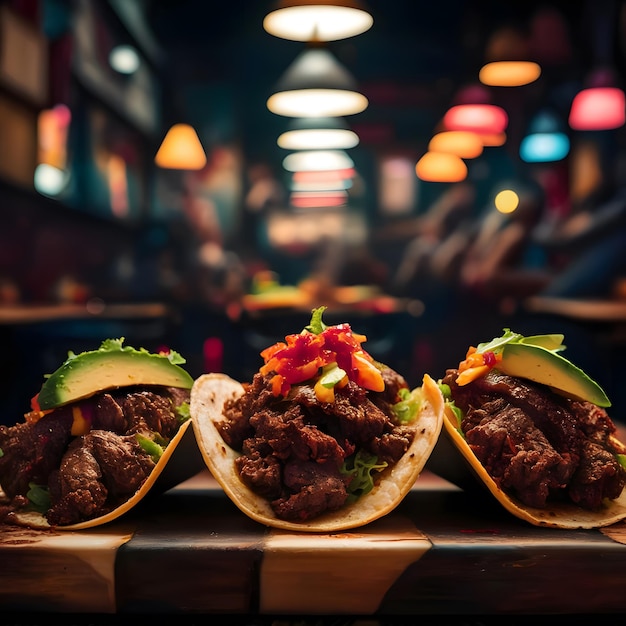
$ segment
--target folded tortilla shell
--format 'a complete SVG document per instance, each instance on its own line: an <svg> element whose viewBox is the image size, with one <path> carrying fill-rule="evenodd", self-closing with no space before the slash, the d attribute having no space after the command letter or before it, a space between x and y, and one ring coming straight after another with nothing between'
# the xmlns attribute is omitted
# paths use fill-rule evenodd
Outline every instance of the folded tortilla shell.
<svg viewBox="0 0 626 626"><path fill-rule="evenodd" d="M411 488L421 472L439 436L442 427L444 404L443 397L436 383L428 376L424 376L423 387L425 398L423 409L411 426L415 431L413 442L403 457L392 467L387 468L377 475L377 481L372 491L337 511L327 513L306 522L291 522L277 518L268 501L255 493L240 480L234 460L241 454L228 446L223 440L216 425L224 419L222 408L227 400L244 394L244 387L238 382L224 374L212 373L203 375L195 381L191 393L190 409L197 442L209 470L236 506L252 519L269 527L306 532L330 532L359 527L390 513L402 500Z"/></svg>
<svg viewBox="0 0 626 626"><path fill-rule="evenodd" d="M73 531L91 528L108 523L122 516L136 505L150 492L162 492L191 477L203 469L204 465L196 444L193 430L191 426L191 420L186 420L180 427L175 436L171 439L160 458L143 484L128 500L108 513L92 519L69 525L54 526L55 530ZM43 529L51 527L42 513L34 512L19 512L16 516L18 522L26 526Z"/></svg>
<svg viewBox="0 0 626 626"><path fill-rule="evenodd" d="M452 442L454 446L462 455L475 475L487 488L505 509L517 517L538 526L566 529L587 529L607 526L626 518L626 488L616 500L607 500L602 509L595 511L587 510L572 503L562 502L549 503L545 508L537 508L529 506L503 491L490 476L478 459L463 436L457 430L457 418L447 406L444 412L444 433Z"/></svg>

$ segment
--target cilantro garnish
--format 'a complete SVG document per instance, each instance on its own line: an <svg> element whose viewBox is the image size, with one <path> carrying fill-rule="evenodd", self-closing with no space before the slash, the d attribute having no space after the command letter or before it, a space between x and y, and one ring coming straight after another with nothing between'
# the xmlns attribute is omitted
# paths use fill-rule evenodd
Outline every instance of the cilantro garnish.
<svg viewBox="0 0 626 626"><path fill-rule="evenodd" d="M325 306L320 306L320 307L313 309L310 323L304 329L314 334L320 334L328 327L322 320L322 316L327 307Z"/></svg>
<svg viewBox="0 0 626 626"><path fill-rule="evenodd" d="M47 487L31 482L29 485L29 489L26 495L33 509L40 513L44 513L47 512L51 505L51 500L49 491Z"/></svg>
<svg viewBox="0 0 626 626"><path fill-rule="evenodd" d="M348 502L352 502L371 491L374 486L374 479L371 472L382 470L388 466L387 462L378 463L378 457L362 449L354 455L346 459L341 469L342 474L352 477L347 489L349 494Z"/></svg>

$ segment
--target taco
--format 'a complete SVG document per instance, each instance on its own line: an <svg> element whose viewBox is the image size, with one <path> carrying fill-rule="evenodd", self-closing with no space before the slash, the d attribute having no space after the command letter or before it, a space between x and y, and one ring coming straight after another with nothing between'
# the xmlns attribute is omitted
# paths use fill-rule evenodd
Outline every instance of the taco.
<svg viewBox="0 0 626 626"><path fill-rule="evenodd" d="M0 486L4 495L0 507L0 521L38 527L52 527L72 530L92 527L109 522L127 511L143 498L163 473L177 447L183 443L192 451L187 468L175 470L167 480L168 487L198 471L204 466L194 441L189 419L189 397L193 379L181 366L186 360L174 351L157 354L123 345L123 338L103 341L99 349L76 354L69 352L66 361L44 381L23 421L12 426L0 426Z"/></svg>
<svg viewBox="0 0 626 626"><path fill-rule="evenodd" d="M362 347L367 337L353 332L348 323L326 326L322 321L323 306L313 311L311 322L302 332L292 335L260 352L264 362L250 383L243 384L223 374L204 374L195 381L191 393L190 409L197 442L210 471L237 507L254 520L271 527L308 532L330 532L358 527L380 518L394 509L413 486L438 438L443 421L443 397L435 381L426 375L421 388L410 390L404 378L388 366L374 360Z"/></svg>
<svg viewBox="0 0 626 626"><path fill-rule="evenodd" d="M626 446L617 438L617 427L606 412L611 404L603 389L582 370L562 356L564 336L560 334L525 336L505 328L502 336L468 349L466 357L457 368L447 370L441 382L446 401L444 432L469 465L473 473L510 513L534 525L570 529L606 526L626 518Z"/></svg>

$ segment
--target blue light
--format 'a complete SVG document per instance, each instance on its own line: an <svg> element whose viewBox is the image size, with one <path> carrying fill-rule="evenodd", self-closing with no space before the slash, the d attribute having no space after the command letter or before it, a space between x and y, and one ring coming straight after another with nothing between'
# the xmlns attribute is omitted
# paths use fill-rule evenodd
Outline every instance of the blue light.
<svg viewBox="0 0 626 626"><path fill-rule="evenodd" d="M540 133L528 134L522 141L520 147L520 156L523 161L530 163L558 161L566 157L569 152L570 146L569 139L566 134L560 132Z"/></svg>

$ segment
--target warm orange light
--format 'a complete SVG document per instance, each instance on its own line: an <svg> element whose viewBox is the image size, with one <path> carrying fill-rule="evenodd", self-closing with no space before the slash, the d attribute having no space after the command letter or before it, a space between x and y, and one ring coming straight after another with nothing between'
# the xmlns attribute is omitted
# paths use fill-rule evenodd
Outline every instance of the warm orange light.
<svg viewBox="0 0 626 626"><path fill-rule="evenodd" d="M469 131L442 131L433 136L429 143L428 148L429 152L441 152L455 154L459 157L469 159L478 157L483 151L484 144L481 139L476 133Z"/></svg>
<svg viewBox="0 0 626 626"><path fill-rule="evenodd" d="M569 124L572 129L587 131L616 129L623 126L626 120L626 109L625 94L621 89L614 87L595 87L582 90L574 97L569 116Z"/></svg>
<svg viewBox="0 0 626 626"><path fill-rule="evenodd" d="M507 87L522 86L536 81L541 76L541 67L537 63L529 61L496 61L486 64L482 67L479 73L479 79L483 84L491 86L500 86Z"/></svg>
<svg viewBox="0 0 626 626"><path fill-rule="evenodd" d="M500 133L476 133L481 140L484 147L498 147L504 145L506 141L507 137L505 131Z"/></svg>
<svg viewBox="0 0 626 626"><path fill-rule="evenodd" d="M158 167L169 169L192 170L200 170L206 165L207 157L194 128L187 124L178 123L172 126L166 135L155 157L155 162Z"/></svg>
<svg viewBox="0 0 626 626"><path fill-rule="evenodd" d="M118 155L111 155L107 162L107 172L111 209L114 215L118 217L124 217L128 215L129 211L128 186L127 183L127 167L126 163L122 157Z"/></svg>
<svg viewBox="0 0 626 626"><path fill-rule="evenodd" d="M495 105L485 104L464 104L451 107L444 115L443 123L445 130L458 130L469 131L487 134L499 134L504 132L508 124L508 116L505 110Z"/></svg>
<svg viewBox="0 0 626 626"><path fill-rule="evenodd" d="M518 195L513 189L505 189L499 192L498 192L494 200L495 208L501 213L508 214L513 212L518 208L520 200Z"/></svg>
<svg viewBox="0 0 626 626"><path fill-rule="evenodd" d="M437 152L426 152L416 164L416 175L422 180L430 182L459 182L463 180L467 177L467 166L461 158L454 154Z"/></svg>
<svg viewBox="0 0 626 626"><path fill-rule="evenodd" d="M60 104L50 109L43 110L39 113L37 125L38 135L38 163L44 163L55 167L62 170L66 168L67 152L67 143L71 114L70 110L66 105Z"/></svg>

